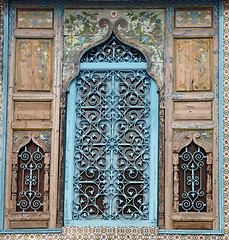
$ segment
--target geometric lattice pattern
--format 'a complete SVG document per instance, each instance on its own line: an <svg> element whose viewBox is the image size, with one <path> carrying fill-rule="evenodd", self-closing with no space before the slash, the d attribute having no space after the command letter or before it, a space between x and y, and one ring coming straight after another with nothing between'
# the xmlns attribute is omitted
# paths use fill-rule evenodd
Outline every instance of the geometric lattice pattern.
<svg viewBox="0 0 229 240"><path fill-rule="evenodd" d="M0 240L6 239L9 240L21 239L31 240L40 239L44 240L65 239L85 239L89 240L93 239L97 240L101 239L130 240L134 239L135 240L142 239L146 240L149 239L188 240L194 239L197 240L223 239L228 240L229 238L228 234L229 232L229 219L228 215L229 209L229 133L228 135L229 129L229 1L227 0L224 3L224 138L223 142L224 150L224 206L225 214L224 218L225 224L225 236L217 235L180 235L176 234L170 235L162 234L164 235L157 235L157 228L151 228L143 227L145 228L131 227L132 228L124 227L106 227L108 228L100 227L64 227L61 234L10 234L0 235ZM1 80L0 85L2 87L2 82ZM2 100L0 104L2 107ZM1 99L3 95L0 95ZM1 17L2 22L2 16Z"/></svg>

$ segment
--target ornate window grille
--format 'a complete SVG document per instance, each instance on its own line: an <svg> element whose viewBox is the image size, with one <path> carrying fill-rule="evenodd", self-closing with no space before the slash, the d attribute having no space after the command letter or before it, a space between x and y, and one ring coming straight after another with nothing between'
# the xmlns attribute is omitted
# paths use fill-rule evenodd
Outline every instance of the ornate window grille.
<svg viewBox="0 0 229 240"><path fill-rule="evenodd" d="M33 212L39 211L43 211L44 189L42 182L44 178L44 159L45 157L43 149L37 145L31 140L28 144L21 148L18 154L19 165L18 178L18 186L17 207L17 211L35 211Z"/></svg>
<svg viewBox="0 0 229 240"><path fill-rule="evenodd" d="M190 144L182 149L179 154L179 169L180 189L179 212L206 212L206 195L207 188L206 190L207 182L207 155L204 149L196 144L192 141Z"/></svg>
<svg viewBox="0 0 229 240"><path fill-rule="evenodd" d="M65 202L65 225L82 224L82 220L87 220L88 224L100 225L105 223L114 224L123 221L127 224L134 220L142 220L143 224L157 225L157 183L158 149L158 103L157 84L147 72L147 64L145 56L138 50L123 43L113 33L106 41L85 52L81 58L79 74L74 78L69 87L69 92L67 102L67 128Z"/></svg>

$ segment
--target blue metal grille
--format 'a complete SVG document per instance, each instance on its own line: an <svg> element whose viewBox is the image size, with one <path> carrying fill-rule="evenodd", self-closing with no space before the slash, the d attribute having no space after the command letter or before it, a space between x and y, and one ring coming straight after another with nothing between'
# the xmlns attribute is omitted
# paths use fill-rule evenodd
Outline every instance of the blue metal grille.
<svg viewBox="0 0 229 240"><path fill-rule="evenodd" d="M43 169L44 161L44 153L41 148L31 141L25 146L21 149L18 156L19 160L19 166L18 187L19 191L18 197L17 210L20 211L42 211L43 201L43 191L40 186L40 182L44 177L44 167Z"/></svg>
<svg viewBox="0 0 229 240"><path fill-rule="evenodd" d="M192 141L189 145L182 149L179 156L180 162L180 171L179 169L180 175L180 211L193 212L197 211L198 212L202 211L206 211L206 183L207 185L206 176L206 162L207 158L206 153L201 147L197 145Z"/></svg>
<svg viewBox="0 0 229 240"><path fill-rule="evenodd" d="M157 225L157 187L158 149L158 88L156 82L147 72L147 64L145 56L138 50L123 43L112 33L108 40L83 53L79 67L80 71L69 86L69 92L67 100L66 154L65 209L65 225L72 225L85 223L92 225L113 224L129 224L131 220L142 220L135 223Z"/></svg>
<svg viewBox="0 0 229 240"><path fill-rule="evenodd" d="M85 71L81 71L76 80L76 125L75 144L74 148L75 154L74 192L73 219L148 219L149 198L148 194L149 186L149 169L150 151L149 146L150 138L149 134L150 130L149 122L150 112L150 89L151 79L146 71L107 71L103 72Z"/></svg>
<svg viewBox="0 0 229 240"><path fill-rule="evenodd" d="M106 44L102 43L97 46L90 49L84 54L83 55L80 61L82 63L96 63L100 62L115 63L123 62L142 63L146 63L147 62L145 56L138 50L125 44L121 43L121 41L112 33L110 37L106 42Z"/></svg>

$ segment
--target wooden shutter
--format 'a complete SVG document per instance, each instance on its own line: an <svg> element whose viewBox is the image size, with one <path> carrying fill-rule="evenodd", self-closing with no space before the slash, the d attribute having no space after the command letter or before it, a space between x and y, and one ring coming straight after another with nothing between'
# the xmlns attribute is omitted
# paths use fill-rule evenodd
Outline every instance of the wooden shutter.
<svg viewBox="0 0 229 240"><path fill-rule="evenodd" d="M60 69L60 50L61 13L57 13L54 9L47 8L43 9L38 8L34 9L11 8L9 54L8 106L7 133L6 166L5 212L5 221L4 228L8 229L21 228L56 228L57 206L57 175L58 167L59 119Z"/></svg>
<svg viewBox="0 0 229 240"><path fill-rule="evenodd" d="M192 9L186 8L175 8L173 13L174 19L167 19L167 28L173 29L172 33L167 35L167 43L174 43L166 45L166 58L172 57L172 62L167 61L166 72L166 83L165 87L167 99L165 117L166 121L165 146L165 228L170 229L195 229L218 230L218 159L218 87L218 35L217 31L218 25L214 17L214 8L203 8L197 7Z"/></svg>

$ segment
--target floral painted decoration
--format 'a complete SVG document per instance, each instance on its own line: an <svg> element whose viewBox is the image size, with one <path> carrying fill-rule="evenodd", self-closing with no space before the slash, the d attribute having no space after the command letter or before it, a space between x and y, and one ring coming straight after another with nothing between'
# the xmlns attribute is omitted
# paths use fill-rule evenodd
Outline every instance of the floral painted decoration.
<svg viewBox="0 0 229 240"><path fill-rule="evenodd" d="M176 10L175 13L175 27L180 28L178 27L183 27L187 28L188 27L192 28L199 27L212 27L212 10L208 9L202 9L200 10L189 10L191 11L185 10Z"/></svg>

